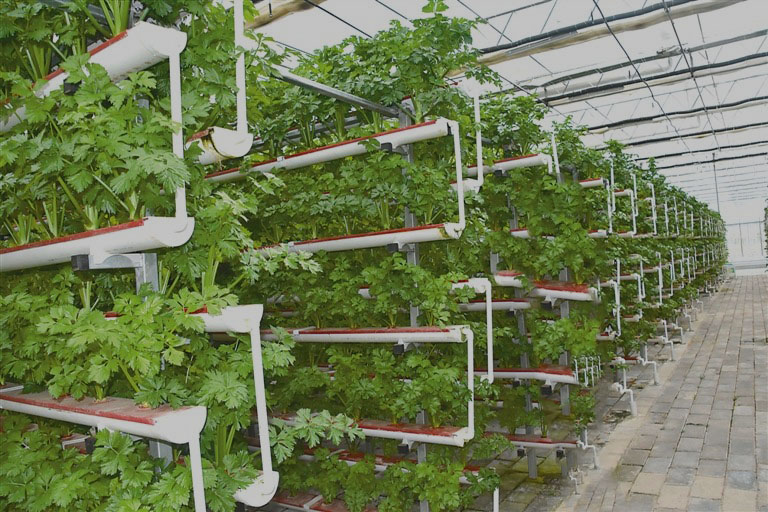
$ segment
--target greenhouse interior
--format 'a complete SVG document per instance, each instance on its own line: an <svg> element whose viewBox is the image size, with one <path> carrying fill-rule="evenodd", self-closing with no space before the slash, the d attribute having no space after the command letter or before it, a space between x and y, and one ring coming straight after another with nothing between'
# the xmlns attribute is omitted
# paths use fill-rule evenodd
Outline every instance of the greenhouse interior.
<svg viewBox="0 0 768 512"><path fill-rule="evenodd" d="M0 511L211 512L695 511L768 512L768 2L764 0L3 0L0 11Z"/></svg>

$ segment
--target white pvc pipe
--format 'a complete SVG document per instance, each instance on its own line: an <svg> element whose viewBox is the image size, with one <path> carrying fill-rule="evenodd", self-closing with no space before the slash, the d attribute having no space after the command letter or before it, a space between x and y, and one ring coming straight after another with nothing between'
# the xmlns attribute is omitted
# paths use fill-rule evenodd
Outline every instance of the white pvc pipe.
<svg viewBox="0 0 768 512"><path fill-rule="evenodd" d="M648 185L650 189L651 193L652 222L653 224L653 234L657 236L657 209L655 192L655 188L653 183L649 182Z"/></svg>
<svg viewBox="0 0 768 512"><path fill-rule="evenodd" d="M237 132L243 134L248 132L246 102L246 79L244 53L240 51L236 63L236 81L237 93L236 97L237 119ZM234 35L235 45L241 48L245 48L244 21L243 4L239 1L234 1Z"/></svg>
<svg viewBox="0 0 768 512"><path fill-rule="evenodd" d="M559 164L559 158L554 127L551 133L551 144L552 156L554 163L556 173L556 177L559 181L561 174ZM551 174L551 166L549 169Z"/></svg>
<svg viewBox="0 0 768 512"><path fill-rule="evenodd" d="M557 282L547 283L540 281L535 281L535 286L529 293L530 296L541 297L550 302L556 299L566 300L599 302L598 292L596 288ZM501 271L494 274L494 280L498 286L505 286L517 288L525 288L522 279L521 281L522 274L514 271ZM575 286L580 289L575 290L566 288L572 288Z"/></svg>
<svg viewBox="0 0 768 512"><path fill-rule="evenodd" d="M276 493L279 480L279 474L273 470L269 436L269 428L264 379L261 341L259 329L260 323L263 313L263 305L243 305L226 307L222 309L219 315L211 315L207 313L195 314L203 319L206 331L210 333L232 332L241 333L250 333L258 432L261 451L262 472L254 482L235 493L235 500L252 507L260 507L266 505Z"/></svg>
<svg viewBox="0 0 768 512"><path fill-rule="evenodd" d="M391 130L318 148L308 150L258 163L247 169L234 168L210 174L204 179L215 182L224 182L244 178L248 172L268 172L276 169L291 170L331 161L347 157L365 154L368 150L366 141L375 140L382 144L390 144L393 150L403 145L436 138L448 135L452 121L442 118L406 127Z"/></svg>
<svg viewBox="0 0 768 512"><path fill-rule="evenodd" d="M476 94L473 99L474 105L474 111L476 127L476 161L477 173L478 187L482 186L484 182L484 170L482 150L482 136L480 106L480 98L479 94Z"/></svg>
<svg viewBox="0 0 768 512"><path fill-rule="evenodd" d="M182 160L184 156L184 145L183 136L181 87L180 64L180 60L179 53L172 53L169 57L171 105L171 113L172 121L177 124L178 128L173 134L172 141L174 154ZM175 204L176 210L175 214L176 218L181 219L187 217L185 190L183 186L175 190Z"/></svg>
<svg viewBox="0 0 768 512"><path fill-rule="evenodd" d="M462 306L469 306L469 304L459 304L460 311L486 311L486 334L487 372L483 376L489 383L493 382L494 376L493 372L494 360L493 312L492 286L490 280L483 278L472 278L468 280L452 284L454 290L458 288L471 287L477 293L484 293L485 297L483 301L473 304L473 306L478 306L478 309L462 308ZM469 369L474 368L470 364Z"/></svg>
<svg viewBox="0 0 768 512"><path fill-rule="evenodd" d="M269 246L257 248L256 252L268 252L278 247L288 252L314 252L321 251L333 252L380 247L396 244L400 247L407 244L436 241L447 239L455 239L460 236L463 228L458 222L398 229L333 237L303 241L288 242L279 246Z"/></svg>
<svg viewBox="0 0 768 512"><path fill-rule="evenodd" d="M9 248L0 248L0 272L11 271L67 262L75 255L88 254L104 257L114 254L140 252L160 248L176 247L185 243L191 236L194 229L194 219L183 217L147 217L138 220L118 225Z"/></svg>
<svg viewBox="0 0 768 512"><path fill-rule="evenodd" d="M606 180L603 178L593 178L591 179L581 180L578 182L581 187L586 189L593 188L602 188L606 186Z"/></svg>
<svg viewBox="0 0 768 512"><path fill-rule="evenodd" d="M492 299L490 306L491 311L514 311L530 309L532 304L526 299ZM475 312L484 311L487 309L485 300L480 301L471 301L468 303L463 303L459 304L459 310L463 312Z"/></svg>
<svg viewBox="0 0 768 512"><path fill-rule="evenodd" d="M322 329L314 328L288 329L294 341L312 343L387 343L391 344L404 343L460 343L464 341L462 337L463 326L450 326L445 328L435 327L372 328L344 329L326 328ZM270 330L261 330L261 338L266 341L275 341L278 337Z"/></svg>
<svg viewBox="0 0 768 512"><path fill-rule="evenodd" d="M173 55L178 55L186 46L187 34L175 29L160 27L147 22L138 22L135 26L100 44L89 51L89 63L103 65L112 81L122 80L130 73L144 70ZM42 81L46 82L37 88L35 95L42 98L61 88L68 77L68 73L60 69L51 73ZM0 121L0 132L8 131L26 118L26 109L22 106L9 118L4 122Z"/></svg>
<svg viewBox="0 0 768 512"><path fill-rule="evenodd" d="M18 386L0 390L0 409L61 421L120 432L127 434L179 444L187 443L189 447L193 486L193 493L196 512L206 512L199 445L199 435L205 423L207 412L205 407L197 406L172 409L167 405L152 409L137 406L131 399L111 397L101 400L89 398L79 400L66 396L62 398L54 398L47 392L24 394Z"/></svg>
<svg viewBox="0 0 768 512"><path fill-rule="evenodd" d="M563 370L551 368L494 368L494 374L495 378L502 379L529 380L535 380L544 381L548 385L557 383L577 385L579 382L577 375L571 370L567 368L567 373ZM480 376L486 374L486 370L476 368L475 375Z"/></svg>
<svg viewBox="0 0 768 512"><path fill-rule="evenodd" d="M201 455L199 445L199 435L195 440L188 442L190 458L190 468L192 477L194 506L196 512L206 512L207 508L205 502L203 474L202 468Z"/></svg>

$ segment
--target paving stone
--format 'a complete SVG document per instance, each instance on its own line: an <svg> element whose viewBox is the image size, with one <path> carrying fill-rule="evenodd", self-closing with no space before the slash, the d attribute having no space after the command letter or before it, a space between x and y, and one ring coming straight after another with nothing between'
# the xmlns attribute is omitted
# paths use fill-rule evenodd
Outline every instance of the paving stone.
<svg viewBox="0 0 768 512"><path fill-rule="evenodd" d="M655 499L655 495L630 493L620 507L618 503L614 510L629 511L637 511L652 510Z"/></svg>
<svg viewBox="0 0 768 512"><path fill-rule="evenodd" d="M701 458L697 470L698 475L721 478L725 476L726 468L726 460L717 460L705 459Z"/></svg>
<svg viewBox="0 0 768 512"><path fill-rule="evenodd" d="M679 510L686 510L688 503L688 489L683 487L665 484L661 489L656 503L657 507L662 507Z"/></svg>
<svg viewBox="0 0 768 512"><path fill-rule="evenodd" d="M726 481L728 487L745 490L751 490L756 489L757 481L756 471L734 471L728 470L726 473Z"/></svg>
<svg viewBox="0 0 768 512"><path fill-rule="evenodd" d="M682 437L696 438L703 439L706 433L706 427L699 425L686 425L682 432Z"/></svg>
<svg viewBox="0 0 768 512"><path fill-rule="evenodd" d="M699 453L695 452L676 452L672 460L672 467L685 467L696 468L698 465L699 457Z"/></svg>
<svg viewBox="0 0 768 512"><path fill-rule="evenodd" d="M691 497L688 502L688 508L689 512L721 512L721 500L706 499Z"/></svg>
<svg viewBox="0 0 768 512"><path fill-rule="evenodd" d="M729 455L727 461L728 470L749 471L756 472L756 461L753 453L752 455Z"/></svg>
<svg viewBox="0 0 768 512"><path fill-rule="evenodd" d="M718 445L707 445L706 441L701 453L701 458L707 459L720 460L725 460L727 457L727 445L716 446Z"/></svg>
<svg viewBox="0 0 768 512"><path fill-rule="evenodd" d="M658 495L664 483L665 478L664 474L642 472L638 474L631 488L631 493L647 494Z"/></svg>
<svg viewBox="0 0 768 512"><path fill-rule="evenodd" d="M617 467L615 474L616 479L619 481L633 482L637 476L644 467L637 465L622 464Z"/></svg>
<svg viewBox="0 0 768 512"><path fill-rule="evenodd" d="M673 467L668 470L665 482L667 484L687 487L691 485L696 474L696 468L680 467Z"/></svg>
<svg viewBox="0 0 768 512"><path fill-rule="evenodd" d="M667 457L649 457L643 467L642 471L646 473L655 473L666 474L671 464L672 459Z"/></svg>
<svg viewBox="0 0 768 512"><path fill-rule="evenodd" d="M730 420L732 415L731 411L728 409L712 409L709 414L709 421L716 420Z"/></svg>
<svg viewBox="0 0 768 512"><path fill-rule="evenodd" d="M754 439L732 439L729 446L729 455L754 455L755 451L755 444Z"/></svg>
<svg viewBox="0 0 768 512"><path fill-rule="evenodd" d="M691 438L687 438L685 437L680 439L677 448L678 451L697 452L701 452L703 444L703 439Z"/></svg>
<svg viewBox="0 0 768 512"><path fill-rule="evenodd" d="M724 491L723 502L723 511L732 512L750 512L756 510L757 492L742 490L726 487Z"/></svg>
<svg viewBox="0 0 768 512"><path fill-rule="evenodd" d="M656 435L640 435L634 439L631 443L630 447L634 449L645 450L651 450L653 447L656 440Z"/></svg>
<svg viewBox="0 0 768 512"><path fill-rule="evenodd" d="M624 454L621 459L623 464L636 465L644 465L649 456L650 450L646 450L628 449Z"/></svg>
<svg viewBox="0 0 768 512"><path fill-rule="evenodd" d="M713 499L721 499L722 497L724 485L724 478L720 478L697 475L692 485L690 495L693 497Z"/></svg>

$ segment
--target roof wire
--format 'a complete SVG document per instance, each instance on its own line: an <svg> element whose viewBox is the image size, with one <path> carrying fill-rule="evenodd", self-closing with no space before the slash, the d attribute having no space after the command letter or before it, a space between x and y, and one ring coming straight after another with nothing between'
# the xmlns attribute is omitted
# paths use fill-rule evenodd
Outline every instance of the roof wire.
<svg viewBox="0 0 768 512"><path fill-rule="evenodd" d="M720 144L716 134L714 132L714 126L705 102L702 95L698 82L693 72L692 65L686 53L680 38L675 24L665 0L661 0L664 5L664 10L671 24L676 39L680 48L683 57L688 68L698 94L699 99L703 108L711 129L713 130L712 134L716 145L719 149Z"/></svg>
<svg viewBox="0 0 768 512"><path fill-rule="evenodd" d="M374 0L374 1L390 11L409 22L411 21L409 18L393 8L382 1L380 0Z"/></svg>
<svg viewBox="0 0 768 512"><path fill-rule="evenodd" d="M642 76L639 70L632 60L626 49L616 35L606 19L604 14L597 1L598 0L593 0L594 5L600 14L607 29L611 34L632 66L637 75L643 82L647 88L653 101L656 103L680 139L690 152L690 148L680 135L676 127L665 111L661 104L655 96L651 86L648 83ZM664 5L666 10L666 2Z"/></svg>
<svg viewBox="0 0 768 512"><path fill-rule="evenodd" d="M485 22L495 31L500 34L500 36L510 41L512 40L502 31L501 31L488 21L490 20L482 16L461 0L455 0L478 18ZM532 96L537 102L544 103L538 96L526 90L518 84L508 79L501 74L497 72L500 77L515 88L529 96ZM558 113L561 117L566 118L566 115L564 114L556 108L546 105L551 109Z"/></svg>
<svg viewBox="0 0 768 512"><path fill-rule="evenodd" d="M313 2L310 0L303 0L307 3L311 5L328 14L334 18L338 20L369 38L373 37L366 32L330 11Z"/></svg>

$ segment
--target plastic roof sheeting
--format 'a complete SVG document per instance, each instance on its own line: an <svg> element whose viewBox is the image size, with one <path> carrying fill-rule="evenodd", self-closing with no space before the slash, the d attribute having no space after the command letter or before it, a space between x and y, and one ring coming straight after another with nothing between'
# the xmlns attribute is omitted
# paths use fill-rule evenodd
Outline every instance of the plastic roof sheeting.
<svg viewBox="0 0 768 512"><path fill-rule="evenodd" d="M532 53L512 49L513 58L490 65L506 79L503 88L510 94L536 93L543 98L569 95L602 85L604 90L553 101L550 120L561 120L570 114L577 123L592 127L657 115L653 120L591 131L584 142L598 148L611 138L631 144L641 141L666 137L670 140L631 146L630 151L643 158L687 152L692 154L660 157L656 160L659 167L676 166L662 171L676 184L714 206L713 166L717 169L722 200L763 200L768 194L768 157L729 159L734 156L768 152L768 145L748 145L768 140L768 101L754 101L723 110L716 107L768 95L768 54L768 34L768 3L764 0L610 0L529 0L510 2L503 0L444 0L450 9L444 15L471 18L488 18L473 32L475 46L480 49L507 44L592 20L603 21L596 4L606 18L670 3L670 14L686 8L706 11L695 14L669 16L662 10L653 11L657 22L632 30L620 31L627 19L608 24L615 29L615 37L600 27L579 30L580 37L592 30L603 30L599 37L549 48L552 38L534 43ZM431 15L420 12L424 1L406 0L327 0L319 5L360 30L341 22L317 7L280 18L258 29L283 44L309 52L353 35L374 34L396 19L407 26L412 19ZM736 64L698 71L694 81L688 69L757 56ZM459 76L460 85L470 92L495 93L499 90L482 88ZM637 84L612 89L608 85L635 80ZM765 124L737 131L728 131L737 126ZM652 76L673 75L661 80L648 81ZM688 138L684 135L706 131L711 133ZM702 111L688 114L668 115L698 109ZM557 37L567 42L572 33ZM616 69L601 72L607 65ZM747 186L750 178L755 179L752 187ZM742 147L717 149L738 144ZM567 78L577 72L584 76ZM707 159L708 165L696 163Z"/></svg>

